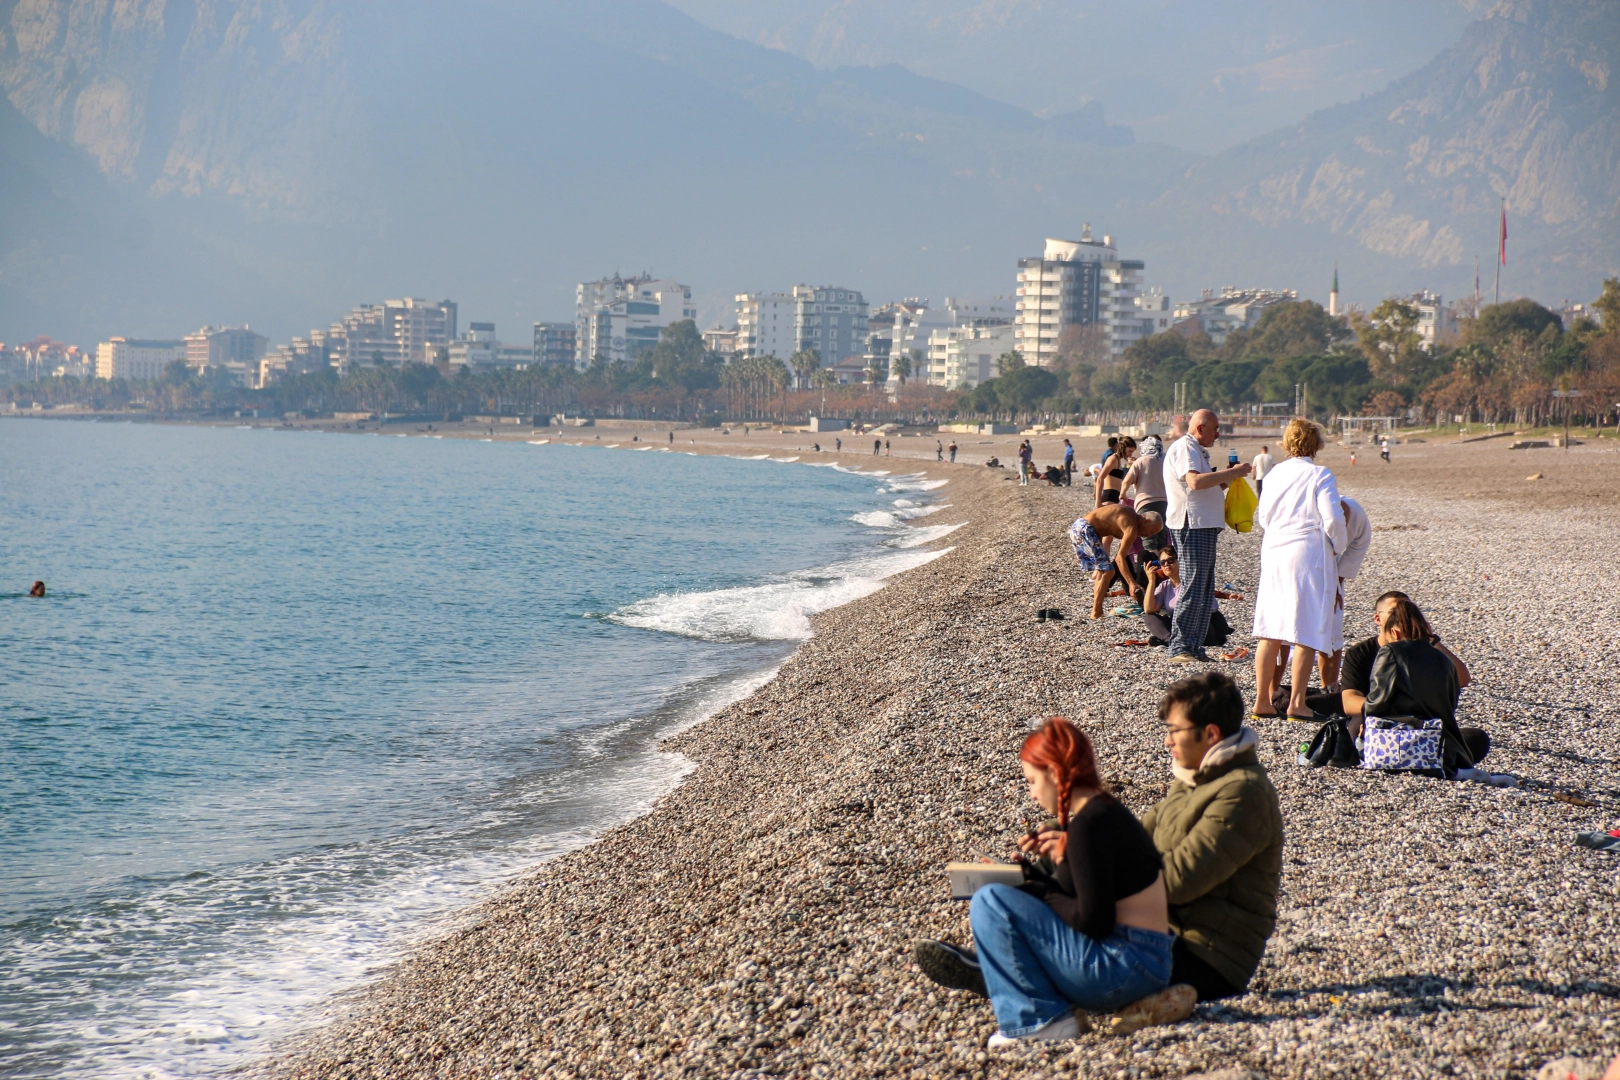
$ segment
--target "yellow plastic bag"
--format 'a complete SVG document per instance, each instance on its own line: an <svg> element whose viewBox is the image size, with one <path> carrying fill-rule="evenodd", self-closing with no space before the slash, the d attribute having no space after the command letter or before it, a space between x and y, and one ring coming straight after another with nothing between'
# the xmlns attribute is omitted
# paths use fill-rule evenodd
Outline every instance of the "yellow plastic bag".
<svg viewBox="0 0 1620 1080"><path fill-rule="evenodd" d="M1243 478L1237 478L1229 484L1225 498L1224 510L1226 523L1236 531L1243 533L1252 532L1258 500L1253 490Z"/></svg>

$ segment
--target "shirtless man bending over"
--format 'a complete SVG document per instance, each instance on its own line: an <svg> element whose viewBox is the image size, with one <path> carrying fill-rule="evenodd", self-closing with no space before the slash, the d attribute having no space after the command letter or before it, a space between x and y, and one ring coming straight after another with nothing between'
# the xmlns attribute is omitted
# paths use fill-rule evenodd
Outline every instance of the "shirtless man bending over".
<svg viewBox="0 0 1620 1080"><path fill-rule="evenodd" d="M1163 517L1154 511L1138 515L1132 508L1116 503L1108 503L1100 506L1076 520L1070 528L1069 537L1081 569L1092 572L1094 577L1094 599L1091 618L1103 618L1103 603L1116 572L1125 583L1133 599L1141 603L1142 591L1130 569L1127 554L1138 539L1157 535L1163 528ZM1110 538L1118 541L1114 556L1110 557L1107 542Z"/></svg>

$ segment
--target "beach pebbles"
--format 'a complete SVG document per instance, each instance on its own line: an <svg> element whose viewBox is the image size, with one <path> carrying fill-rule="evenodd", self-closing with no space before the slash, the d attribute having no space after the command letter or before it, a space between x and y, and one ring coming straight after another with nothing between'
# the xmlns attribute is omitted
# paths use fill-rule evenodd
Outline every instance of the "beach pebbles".
<svg viewBox="0 0 1620 1080"><path fill-rule="evenodd" d="M334 1021L264 1064L279 1077L1188 1077L1527 1077L1564 1054L1603 1060L1620 1050L1620 856L1575 847L1575 833L1613 828L1620 812L1616 459L1590 455L1585 483L1609 496L1552 513L1487 493L1524 475L1505 448L1411 446L1395 465L1336 469L1379 527L1362 577L1347 584L1352 641L1368 631L1373 598L1391 587L1410 592L1473 671L1462 718L1491 732L1490 769L1524 778L1514 789L1296 765L1297 748L1312 732L1287 720L1256 723L1289 828L1277 933L1247 994L1201 1007L1183 1024L989 1054L983 1044L996 1025L984 1000L932 986L909 959L917 937L969 940L965 904L949 901L941 865L952 859L1001 854L1037 812L1026 797L1015 751L1033 721L1061 712L1090 730L1119 796L1139 814L1165 793L1170 776L1155 704L1177 670L1154 648L1110 648L1110 642L1144 635L1137 619L1035 621L1031 610L1089 611L1091 582L1076 570L1063 530L1089 501L1082 488L1013 487L986 469L929 467L950 480L953 552L816 621L817 633L766 687L668 743L699 767L653 811L518 881L352 1000L334 1004ZM1252 597L1261 536L1224 534L1218 575ZM1249 626L1249 603L1224 604L1234 627ZM1224 667L1251 688L1251 665Z"/></svg>

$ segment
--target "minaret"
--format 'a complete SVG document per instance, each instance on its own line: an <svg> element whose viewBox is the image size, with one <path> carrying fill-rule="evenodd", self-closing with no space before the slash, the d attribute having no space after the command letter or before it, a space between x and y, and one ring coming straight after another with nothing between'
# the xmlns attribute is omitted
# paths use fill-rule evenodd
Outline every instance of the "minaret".
<svg viewBox="0 0 1620 1080"><path fill-rule="evenodd" d="M1335 263L1333 279L1329 300L1328 315L1336 317L1339 313L1339 285L1337 267Z"/></svg>

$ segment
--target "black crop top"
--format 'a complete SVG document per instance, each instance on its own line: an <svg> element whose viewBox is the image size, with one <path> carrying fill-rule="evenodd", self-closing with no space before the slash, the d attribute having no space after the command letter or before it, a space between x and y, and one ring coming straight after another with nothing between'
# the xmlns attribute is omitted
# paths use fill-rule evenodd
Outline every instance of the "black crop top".
<svg viewBox="0 0 1620 1080"><path fill-rule="evenodd" d="M1116 901L1134 895L1153 884L1162 870L1161 856L1137 818L1111 795L1100 795L1092 797L1068 822L1066 856L1055 868L1053 883L1032 882L1025 888L1041 896L1066 923L1096 940L1106 939L1114 930Z"/></svg>

